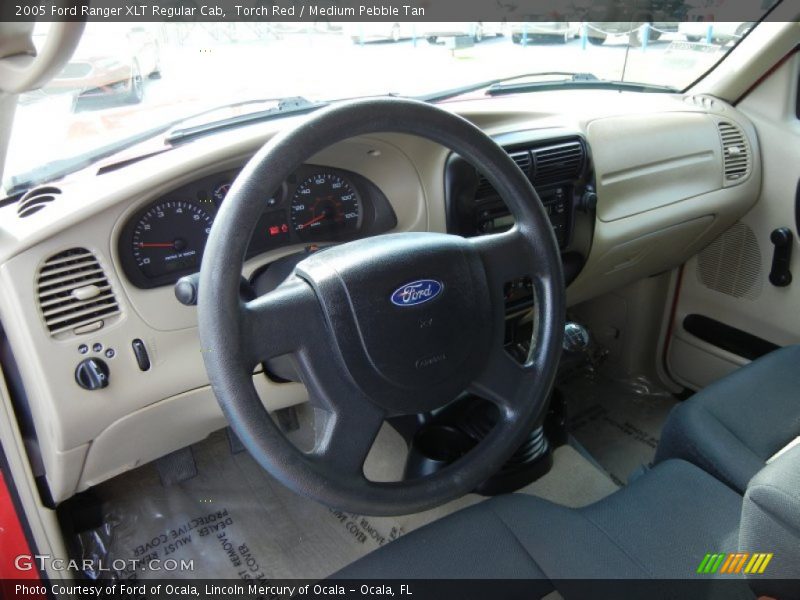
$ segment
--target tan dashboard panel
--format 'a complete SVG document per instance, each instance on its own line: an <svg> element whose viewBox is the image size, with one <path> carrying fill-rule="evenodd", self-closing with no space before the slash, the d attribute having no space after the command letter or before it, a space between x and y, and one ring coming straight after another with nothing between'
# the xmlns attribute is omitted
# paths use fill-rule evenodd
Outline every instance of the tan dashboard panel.
<svg viewBox="0 0 800 600"><path fill-rule="evenodd" d="M129 414L107 427L92 443L88 451L78 487L78 492L124 472L202 440L211 432L224 428L227 424L210 385L167 399ZM269 398L272 409L293 404L297 401L291 393L301 386L295 384L279 387L269 385L265 377L258 375L253 378L256 390L262 398Z"/></svg>
<svg viewBox="0 0 800 600"><path fill-rule="evenodd" d="M26 220L17 219L14 205L5 208L0 224L0 261L0 314L24 379L40 446L40 452L52 496L57 502L74 495L80 477L96 482L128 468L133 462L153 459L176 449L172 442L194 443L224 424L208 385L196 323L196 309L177 302L171 285L146 291L136 288L124 277L117 253L117 237L124 220L145 204L193 179L242 165L269 136L262 133L236 137L225 147L207 140L97 177L81 179L71 187L64 185L64 201ZM71 248L84 248L96 257L115 294L121 312L98 330L81 334L69 331L51 337L38 307L36 283L39 270L48 258ZM430 215L425 195L433 184L425 181L400 144L402 136L385 136L389 139L363 138L348 140L311 158L308 162L353 170L373 181L386 194L397 216L397 230L422 230L443 225L443 215ZM273 410L306 401L305 389L299 384L275 384L259 374L255 379L266 408ZM86 391L75 383L76 365L87 356L105 359L110 371L110 383L106 389ZM142 373L131 350L134 338L144 340L152 367ZM247 262L247 273L299 247L274 249ZM415 144L413 150L439 166L443 152L433 144ZM158 430L167 422L177 435L146 443L147 431ZM186 396L200 399L193 403L174 400ZM185 409L179 418L172 413L177 405ZM83 343L90 348L88 355L80 352ZM115 350L112 359L104 356L107 349ZM88 202L69 201L86 196ZM91 348L96 344L103 348L96 353ZM124 452L110 450L118 445Z"/></svg>
<svg viewBox="0 0 800 600"><path fill-rule="evenodd" d="M587 137L593 152L597 181L598 204L597 209L598 218L603 221L613 221L722 188L722 170L721 149L714 119L704 114L684 112L653 115L630 115L605 118L592 121L587 128Z"/></svg>
<svg viewBox="0 0 800 600"><path fill-rule="evenodd" d="M195 309L178 304L171 286L147 290L134 287L122 272L117 241L124 221L150 202L194 179L242 166L265 141L300 118L286 118L201 139L161 154L99 175L88 171L59 183L63 197L30 219L18 219L14 204L0 209L0 314L24 381L49 487L56 501L64 500L79 490L202 438L224 423L209 388L197 331ZM576 233L570 249L586 256L585 268L567 290L570 305L676 266L742 216L758 197L761 170L758 141L748 121L731 106L718 101L713 112L687 103L681 95L588 92L546 93L505 99L502 111L495 102L459 105L459 110L490 135L534 130L543 138L567 129L586 135L596 164L600 202L598 220L589 212L576 217ZM309 163L351 170L373 181L385 193L397 216L397 231L446 231L445 173L448 151L437 144L409 136L384 133L345 141L309 159ZM49 334L37 301L37 272L47 259L70 248L85 248L96 256L116 294L121 313L96 332ZM746 180L723 188L720 138L715 124L721 119L731 119L741 126L753 151L753 171ZM91 391L81 389L74 380L82 343L103 346L96 355L112 347L117 352L108 362L112 379L107 389ZM257 381L265 405L271 410L307 400L303 386L276 384L259 375ZM250 260L244 267L247 273L303 246L274 249ZM150 354L151 370L140 372L131 349L133 339L143 339Z"/></svg>

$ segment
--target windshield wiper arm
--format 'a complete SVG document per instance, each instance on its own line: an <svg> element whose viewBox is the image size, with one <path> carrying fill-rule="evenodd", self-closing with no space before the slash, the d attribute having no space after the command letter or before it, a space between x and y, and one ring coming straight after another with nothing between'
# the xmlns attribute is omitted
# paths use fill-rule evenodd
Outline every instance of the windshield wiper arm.
<svg viewBox="0 0 800 600"><path fill-rule="evenodd" d="M651 84L609 80L603 80L593 77L574 77L567 80L549 81L527 82L509 84L499 83L489 86L486 93L491 96L561 89L603 89L623 91L648 92L678 92L676 88Z"/></svg>
<svg viewBox="0 0 800 600"><path fill-rule="evenodd" d="M534 72L487 80L416 97L416 99L428 102L434 103L472 92L494 87L508 82L531 77L558 76L562 78L556 81L563 83L565 77L572 81L593 80L597 80L596 76L590 73L577 73L565 71L548 71L546 72Z"/></svg>
<svg viewBox="0 0 800 600"><path fill-rule="evenodd" d="M442 101L469 93L485 89L489 96L570 88L603 89L644 92L677 92L677 88L648 84L600 79L592 73L584 72L548 71L546 72L535 72L488 80L416 97L420 100L433 103ZM508 83L532 77L554 77L543 81L533 81L514 83Z"/></svg>
<svg viewBox="0 0 800 600"><path fill-rule="evenodd" d="M100 160L110 157L132 146L169 131L165 139L165 150L173 143L183 141L207 133L266 119L274 115L282 115L313 110L324 105L324 103L315 104L301 97L290 98L257 99L222 105L207 109L190 116L170 121L145 131L102 146L82 155L55 160L20 174L11 177L6 192L9 197L22 193L37 185L59 179L71 173L88 167ZM180 124L226 108L255 104L275 101L278 105L266 110L258 111L195 126L176 129ZM137 159L132 157L129 161Z"/></svg>
<svg viewBox="0 0 800 600"><path fill-rule="evenodd" d="M234 128L253 123L264 121L277 116L285 116L289 114L301 114L313 111L327 105L327 102L312 102L302 97L288 97L277 100L277 105L263 110L251 112L201 124L173 129L165 137L165 143L174 144L218 131Z"/></svg>

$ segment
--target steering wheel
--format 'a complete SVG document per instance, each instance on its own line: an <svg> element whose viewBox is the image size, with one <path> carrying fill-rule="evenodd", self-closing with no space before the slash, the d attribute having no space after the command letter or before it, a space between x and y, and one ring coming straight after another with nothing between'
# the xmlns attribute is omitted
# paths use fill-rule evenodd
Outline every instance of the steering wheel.
<svg viewBox="0 0 800 600"><path fill-rule="evenodd" d="M406 99L380 98L347 102L319 110L297 126L272 138L246 165L233 184L212 226L202 263L198 299L199 326L205 364L214 391L229 424L258 463L286 486L321 503L359 514L394 515L422 511L464 495L499 470L525 438L544 410L560 356L566 300L561 263L554 233L535 189L510 157L494 141L467 120L426 103ZM299 263L290 277L274 290L246 303L239 293L244 255L265 200L297 168L316 153L347 138L378 132L413 134L444 145L480 169L510 208L516 223L510 231L472 238L429 232L394 233L354 241L319 251ZM398 482L373 482L364 477L363 463L386 417L424 413L445 405L466 389L497 405L500 418L490 434L466 455L432 475ZM314 449L304 453L287 440L270 417L255 390L251 376L259 362L290 354L308 392L310 402L327 416L317 428ZM529 357L523 365L504 351L504 283L522 276L530 277L534 287L536 318Z"/></svg>

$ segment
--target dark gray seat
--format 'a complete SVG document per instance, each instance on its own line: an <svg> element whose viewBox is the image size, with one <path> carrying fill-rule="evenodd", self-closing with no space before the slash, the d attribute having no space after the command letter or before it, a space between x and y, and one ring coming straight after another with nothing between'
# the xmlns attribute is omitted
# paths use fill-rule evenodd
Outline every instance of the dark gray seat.
<svg viewBox="0 0 800 600"><path fill-rule="evenodd" d="M759 473L745 499L696 466L681 460L665 461L623 489L594 504L580 509L569 509L535 497L517 494L498 497L458 512L407 535L345 568L333 577L340 579L528 579L525 598L542 597L555 590L565 597L587 597L586 580L690 580L703 586L688 588L680 597L754 598L753 591L788 599L800 597L800 472L800 448L794 448ZM773 553L767 574L757 574L748 583L742 567L737 574L722 574L721 562L713 573L697 573L707 553ZM672 589L655 587L665 597L675 597ZM647 597L660 597L648 588Z"/></svg>
<svg viewBox="0 0 800 600"><path fill-rule="evenodd" d="M425 579L532 579L528 597L544 596L554 590L564 595L586 596L586 588L570 589L580 579L690 580L724 578L723 587L700 590L703 597L753 597L753 592L779 598L800 598L800 446L787 450L767 465L769 459L800 433L800 345L777 351L704 390L673 411L660 444L656 466L625 488L590 506L574 510L533 497L518 494L495 498L459 512L412 533L340 571L336 578ZM723 564L714 563L713 573L700 572L705 555L723 553L770 554L769 572L746 575L743 562L736 573L722 574Z"/></svg>
<svg viewBox="0 0 800 600"><path fill-rule="evenodd" d="M531 496L516 494L497 497L449 516L402 538L345 569L337 576L349 578L520 578L543 579L542 589L546 591L547 581L574 578L667 578L693 575L705 554L727 548L734 552L738 546L739 524L742 500L740 496L693 465L677 460L663 463L627 487L596 503L582 509L571 509ZM658 544L655 540L671 540L669 544Z"/></svg>
<svg viewBox="0 0 800 600"><path fill-rule="evenodd" d="M675 458L684 459L698 466L741 493L745 490L750 479L765 465L766 461L800 434L800 344L775 351L755 361L707 387L673 409L663 429L656 455L656 463Z"/></svg>

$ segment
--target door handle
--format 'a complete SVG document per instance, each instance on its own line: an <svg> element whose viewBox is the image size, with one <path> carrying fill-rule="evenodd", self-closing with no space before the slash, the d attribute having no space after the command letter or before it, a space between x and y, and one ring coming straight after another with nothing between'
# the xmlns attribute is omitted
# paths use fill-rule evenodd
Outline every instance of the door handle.
<svg viewBox="0 0 800 600"><path fill-rule="evenodd" d="M769 281L774 285L778 287L786 287L792 282L792 275L790 271L790 265L793 241L793 233L789 228L785 227L774 229L769 237L774 246L772 266L769 276Z"/></svg>

